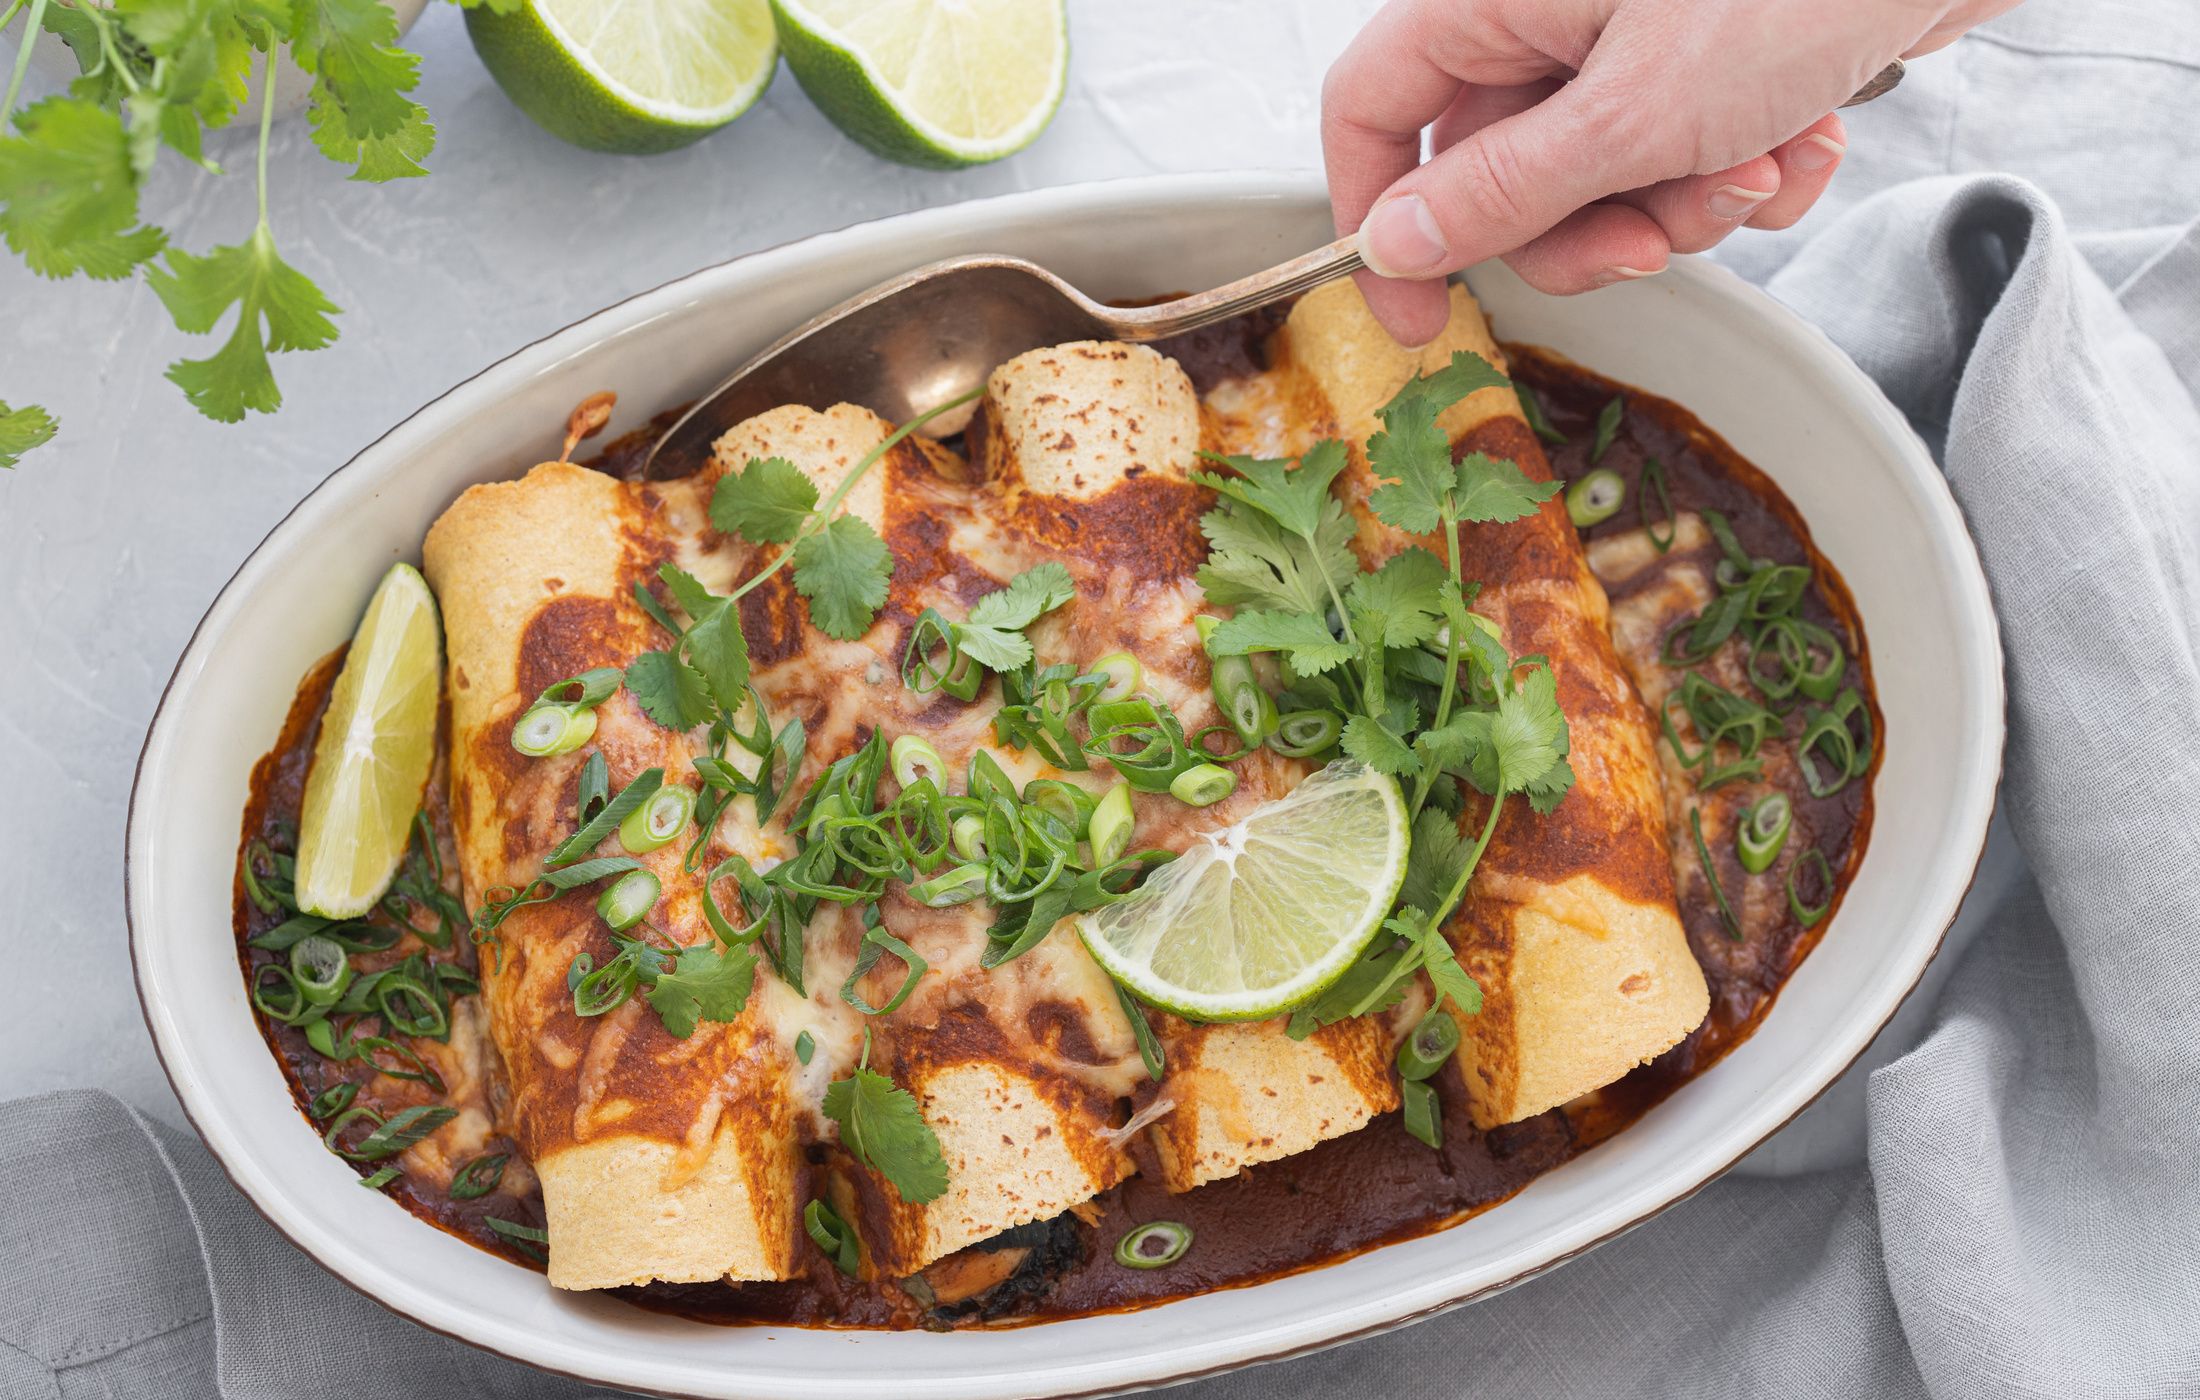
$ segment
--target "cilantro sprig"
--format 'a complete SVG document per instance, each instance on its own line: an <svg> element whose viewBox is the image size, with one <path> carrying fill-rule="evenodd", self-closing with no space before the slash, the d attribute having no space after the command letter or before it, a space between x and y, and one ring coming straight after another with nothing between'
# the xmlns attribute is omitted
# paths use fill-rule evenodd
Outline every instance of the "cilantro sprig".
<svg viewBox="0 0 2200 1400"><path fill-rule="evenodd" d="M867 1030L859 1064L848 1078L831 1082L822 1103L822 1114L839 1125L842 1144L857 1161L886 1178L906 1202L927 1203L944 1193L949 1179L938 1139L923 1117L914 1096L886 1076L868 1068L871 1041Z"/></svg>
<svg viewBox="0 0 2200 1400"><path fill-rule="evenodd" d="M1515 463L1475 451L1456 458L1440 415L1471 393L1511 383L1488 362L1463 351L1442 368L1412 380L1378 414L1384 428L1367 441L1368 464L1380 482L1367 501L1377 520L1409 534L1441 538L1444 557L1414 545L1369 570L1351 550L1354 527L1331 488L1348 460L1344 444L1325 440L1294 463L1238 457L1210 459L1229 470L1194 475L1222 498L1201 526L1213 548L1198 578L1210 602L1235 609L1207 637L1214 658L1273 654L1286 684L1279 708L1336 715L1344 753L1408 785L1412 829L1408 873L1398 906L1368 956L1291 1020L1291 1033L1394 1006L1410 976L1425 972L1438 996L1468 1015L1480 1010L1481 991L1457 959L1441 929L1463 897L1509 798L1523 797L1541 814L1552 811L1572 784L1568 728L1548 661L1511 656L1491 623L1468 609L1479 586L1463 577L1459 533L1462 525L1510 523L1532 515L1561 489L1558 482L1532 482ZM1488 798L1478 834L1469 839L1461 830L1468 787Z"/></svg>
<svg viewBox="0 0 2200 1400"><path fill-rule="evenodd" d="M18 59L0 99L0 239L39 276L122 281L143 273L180 330L196 336L231 327L211 356L176 360L166 374L204 415L226 423L278 408L282 400L268 356L277 352L320 349L336 340L335 307L308 277L279 256L268 214L268 165L275 59L285 54L313 79L309 116L314 143L331 161L353 167L352 179L378 182L422 175L436 136L425 110L409 96L418 81L418 58L398 46L398 24L386 0L117 0L112 5L45 0L0 3L0 32L22 15ZM204 152L204 135L232 123L251 93L255 66L261 95L255 167L258 219L245 239L197 255L171 246L166 231L141 219L139 198L164 149L217 177L224 172ZM43 32L70 48L81 72L65 93L19 108L29 48ZM53 436L56 424L43 409L0 407L0 469ZM510 12L519 0L456 0Z"/></svg>

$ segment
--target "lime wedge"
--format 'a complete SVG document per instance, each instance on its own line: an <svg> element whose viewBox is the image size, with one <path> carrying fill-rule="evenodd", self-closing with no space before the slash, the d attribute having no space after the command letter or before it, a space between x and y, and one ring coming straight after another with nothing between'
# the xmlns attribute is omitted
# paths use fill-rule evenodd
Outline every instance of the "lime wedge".
<svg viewBox="0 0 2200 1400"><path fill-rule="evenodd" d="M301 910L333 919L365 915L388 889L403 858L433 764L442 673L438 612L432 593L417 569L398 563L382 579L355 634L323 717L303 796L294 888Z"/></svg>
<svg viewBox="0 0 2200 1400"><path fill-rule="evenodd" d="M521 0L503 15L482 3L466 10L467 29L483 62L512 101L547 130L579 147L639 155L682 147L735 120L759 98L776 71L778 52L768 0Z"/></svg>
<svg viewBox="0 0 2200 1400"><path fill-rule="evenodd" d="M1311 776L1285 797L1262 805L1228 828L1206 834L1126 899L1080 918L1077 929L1098 963L1144 999L1184 1016L1208 1021L1260 1019L1278 1014L1308 999L1344 973L1374 936L1395 900L1406 867L1410 827L1396 782L1354 761L1339 761Z"/></svg>
<svg viewBox="0 0 2200 1400"><path fill-rule="evenodd" d="M772 0L789 67L810 99L845 133L890 161L931 168L954 168L997 160L1030 145L1048 124L1065 91L1068 59L1067 17L1061 0Z"/></svg>

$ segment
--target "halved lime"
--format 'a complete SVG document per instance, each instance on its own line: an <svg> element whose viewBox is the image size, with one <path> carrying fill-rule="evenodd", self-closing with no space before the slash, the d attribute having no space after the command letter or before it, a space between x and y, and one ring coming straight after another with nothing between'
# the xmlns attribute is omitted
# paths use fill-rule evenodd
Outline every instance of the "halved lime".
<svg viewBox="0 0 2200 1400"><path fill-rule="evenodd" d="M466 10L467 29L483 62L512 101L551 133L584 148L634 154L661 152L689 144L739 117L764 92L776 71L778 52L768 0L522 0L510 13L498 14L486 3Z"/></svg>
<svg viewBox="0 0 2200 1400"><path fill-rule="evenodd" d="M1277 1015L1317 993L1345 972L1374 936L1395 901L1406 867L1410 831L1403 798L1394 780L1346 759L1315 773L1283 798L1259 806L1231 827L1203 835L1175 861L1163 867L1130 897L1080 918L1077 929L1094 957L1110 974L1155 1004L1197 1020L1251 1020Z"/></svg>
<svg viewBox="0 0 2200 1400"><path fill-rule="evenodd" d="M332 918L356 918L369 912L388 889L403 858L433 763L442 672L438 612L431 590L417 570L403 563L393 566L380 583L355 634L324 713L303 797L294 891L302 910Z"/></svg>
<svg viewBox="0 0 2200 1400"><path fill-rule="evenodd" d="M1048 124L1066 88L1068 37L1064 0L771 0L789 67L810 99L844 132L882 157L927 168L953 168L997 160L1029 146Z"/></svg>

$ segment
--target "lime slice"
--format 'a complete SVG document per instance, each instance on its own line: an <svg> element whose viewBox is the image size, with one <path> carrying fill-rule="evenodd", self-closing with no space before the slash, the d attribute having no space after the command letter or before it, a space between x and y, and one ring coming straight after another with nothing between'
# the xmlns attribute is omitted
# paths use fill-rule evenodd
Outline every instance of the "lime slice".
<svg viewBox="0 0 2200 1400"><path fill-rule="evenodd" d="M997 160L1030 145L1048 124L1065 91L1068 59L1067 17L1061 0L772 0L789 67L810 99L845 133L890 161L931 168L954 168Z"/></svg>
<svg viewBox="0 0 2200 1400"><path fill-rule="evenodd" d="M388 889L403 858L433 763L442 673L438 613L432 593L417 569L398 563L382 579L355 634L323 717L303 796L294 890L301 910L333 919L365 915Z"/></svg>
<svg viewBox="0 0 2200 1400"><path fill-rule="evenodd" d="M521 0L510 13L498 14L486 3L466 11L467 29L483 62L512 101L547 130L579 147L639 155L682 147L735 120L759 98L776 71L778 52L768 0Z"/></svg>
<svg viewBox="0 0 2200 1400"><path fill-rule="evenodd" d="M1339 761L1311 776L1285 797L1259 806L1233 826L1204 835L1129 897L1079 919L1078 930L1097 962L1149 1002L1196 1020L1252 1020L1276 1015L1311 997L1343 974L1376 933L1396 898L1406 867L1410 827L1396 782L1354 761Z"/></svg>

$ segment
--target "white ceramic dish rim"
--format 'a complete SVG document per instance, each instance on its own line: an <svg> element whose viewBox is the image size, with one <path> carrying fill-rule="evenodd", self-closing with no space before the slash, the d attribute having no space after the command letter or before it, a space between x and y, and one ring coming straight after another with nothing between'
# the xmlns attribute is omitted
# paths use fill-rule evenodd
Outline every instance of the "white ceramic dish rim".
<svg viewBox="0 0 2200 1400"><path fill-rule="evenodd" d="M803 1400L855 1400L875 1393L877 1373L860 1366L789 1382L781 1371L760 1382L732 1363L709 1374L582 1346L466 1313L409 1276L380 1265L313 1215L304 1197L261 1171L204 1077L195 1074L190 1039L162 992L140 885L150 837L140 820L139 797L162 787L164 738L244 597L268 581L270 546L329 523L350 496L371 491L374 478L459 415L496 406L533 377L609 337L633 334L675 306L711 299L723 283L802 267L855 245L877 245L882 277L893 271L893 235L968 225L981 241L986 226L1020 214L1067 219L1097 210L1261 198L1304 200L1321 187L1308 176L1241 173L1140 178L1031 191L870 221L716 264L615 304L495 363L412 413L314 488L261 542L216 597L177 664L147 734L132 795L125 853L126 911L141 1002L155 1046L187 1115L231 1179L271 1224L340 1280L419 1325L529 1364L603 1384L677 1395L801 1396ZM1884 969L1882 1002L1842 1024L1804 1067L1747 1107L1700 1172L1617 1195L1606 1209L1563 1222L1514 1257L1418 1278L1345 1302L1315 1325L1244 1325L1070 1371L1059 1366L927 1382L904 1393L976 1400L994 1396L1095 1394L1198 1377L1258 1361L1290 1356L1401 1326L1511 1286L1594 1247L1694 1194L1806 1107L1864 1050L1920 977L1962 903L1960 889L1919 912L1902 963ZM1927 450L1873 383L1816 329L1716 264L1683 258L1667 273L1778 338L1858 411L1920 486L1927 526L1956 585L1958 612L1987 624L1957 641L1961 671L1991 697L1991 723L1970 734L1961 769L1973 780L1948 846L1974 871L2000 781L2003 685L1998 634L1976 549Z"/></svg>

